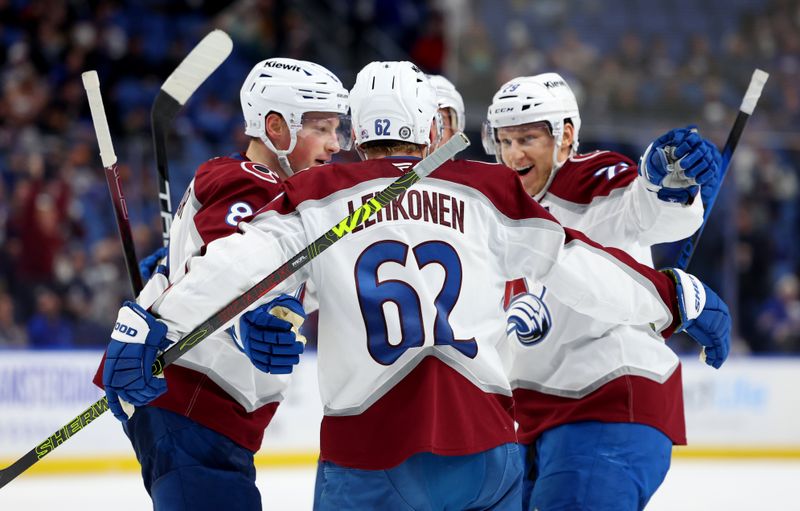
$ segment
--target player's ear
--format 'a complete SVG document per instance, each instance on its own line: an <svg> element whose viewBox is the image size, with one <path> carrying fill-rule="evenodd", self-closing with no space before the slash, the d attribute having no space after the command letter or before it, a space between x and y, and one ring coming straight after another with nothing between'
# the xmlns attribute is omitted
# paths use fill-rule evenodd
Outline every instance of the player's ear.
<svg viewBox="0 0 800 511"><path fill-rule="evenodd" d="M280 137L288 128L285 121L281 115L272 111L267 116L265 124L266 134L271 138L276 137Z"/></svg>
<svg viewBox="0 0 800 511"><path fill-rule="evenodd" d="M574 140L574 133L575 135L574 127L572 123L565 123L563 132L562 141L562 147L571 147Z"/></svg>
<svg viewBox="0 0 800 511"><path fill-rule="evenodd" d="M290 137L288 125L281 115L272 111L267 116L265 124L266 136L272 141L276 148L288 147L288 142Z"/></svg>

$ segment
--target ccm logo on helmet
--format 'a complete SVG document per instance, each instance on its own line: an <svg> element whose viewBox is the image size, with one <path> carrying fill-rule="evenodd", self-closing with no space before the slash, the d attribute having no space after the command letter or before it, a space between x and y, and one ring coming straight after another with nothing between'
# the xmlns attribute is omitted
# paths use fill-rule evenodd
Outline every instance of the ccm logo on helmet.
<svg viewBox="0 0 800 511"><path fill-rule="evenodd" d="M494 113L502 113L512 111L514 110L514 107L501 107L494 110Z"/></svg>
<svg viewBox="0 0 800 511"><path fill-rule="evenodd" d="M118 331L123 334L129 336L134 337L138 334L138 330L134 328L118 322L115 325L114 330Z"/></svg>

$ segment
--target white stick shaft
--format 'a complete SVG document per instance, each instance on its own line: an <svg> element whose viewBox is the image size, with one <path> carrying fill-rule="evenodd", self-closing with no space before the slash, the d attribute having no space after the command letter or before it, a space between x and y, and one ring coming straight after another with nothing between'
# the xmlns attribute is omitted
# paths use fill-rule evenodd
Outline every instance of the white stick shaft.
<svg viewBox="0 0 800 511"><path fill-rule="evenodd" d="M458 153L470 145L469 139L463 133L459 132L452 137L449 141L437 149L415 166L413 170L420 178L424 178L440 166L447 160L451 159Z"/></svg>
<svg viewBox="0 0 800 511"><path fill-rule="evenodd" d="M87 94L89 104L93 123L100 150L100 154L103 166L107 169L117 162L117 159L111 139L108 123L105 112L99 86L99 79L96 71L93 70L82 73L82 81Z"/></svg>

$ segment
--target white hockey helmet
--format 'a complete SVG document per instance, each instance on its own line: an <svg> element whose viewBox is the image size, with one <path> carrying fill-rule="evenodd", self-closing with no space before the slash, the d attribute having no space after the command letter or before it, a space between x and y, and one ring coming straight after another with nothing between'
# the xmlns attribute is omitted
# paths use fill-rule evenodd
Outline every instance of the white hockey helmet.
<svg viewBox="0 0 800 511"><path fill-rule="evenodd" d="M465 110L463 98L452 83L448 79L441 75L428 75L429 80L436 90L438 105L439 108L450 108L455 112L457 124L454 130L463 132L465 127Z"/></svg>
<svg viewBox="0 0 800 511"><path fill-rule="evenodd" d="M435 90L424 73L413 63L406 61L372 62L364 67L358 74L354 85L350 93L350 101L356 146L375 140L394 140L423 145L430 147L430 130L432 121L438 118L438 106Z"/></svg>
<svg viewBox="0 0 800 511"><path fill-rule="evenodd" d="M574 127L574 136L571 148L572 154L577 152L579 142L578 138L581 122L576 98L566 81L558 73L546 73L533 76L515 78L503 85L495 95L489 108L482 135L482 142L487 154L495 155L500 163L501 156L497 144L497 129L538 122L547 122L555 140L554 165L558 166L557 156L559 151L564 130L565 120L569 119Z"/></svg>
<svg viewBox="0 0 800 511"><path fill-rule="evenodd" d="M340 147L345 150L351 149L352 135L348 111L348 93L338 78L326 68L315 63L287 58L272 58L260 62L253 67L243 84L240 93L240 97L245 123L245 134L254 137L258 137L277 156L283 170L290 176L294 172L289 163L288 156L294 149L297 141L297 132L302 128L303 116L306 112L330 112L339 114L340 124L337 133ZM290 133L290 144L287 150L278 150L265 134L265 118L272 112L280 114L288 125Z"/></svg>

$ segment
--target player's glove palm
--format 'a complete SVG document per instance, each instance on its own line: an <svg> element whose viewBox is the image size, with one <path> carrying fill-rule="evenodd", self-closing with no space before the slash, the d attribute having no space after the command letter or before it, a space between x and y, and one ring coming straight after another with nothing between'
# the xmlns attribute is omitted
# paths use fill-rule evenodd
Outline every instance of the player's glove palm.
<svg viewBox="0 0 800 511"><path fill-rule="evenodd" d="M305 338L297 331L307 316L299 301L290 295L282 295L277 298L253 310L243 314L233 331L233 337L239 347L260 371L275 374L288 374L292 372L293 366L299 363L299 355L304 352Z"/></svg>
<svg viewBox="0 0 800 511"><path fill-rule="evenodd" d="M681 323L677 331L685 331L695 340L703 346L705 356L704 360L709 365L718 369L725 362L730 350L730 340L731 320L728 307L718 295L695 277L678 269L663 270L675 281L679 307Z"/></svg>
<svg viewBox="0 0 800 511"><path fill-rule="evenodd" d="M126 403L136 406L144 406L166 391L165 379L153 376L151 366L160 352L170 345L166 337L167 327L134 302L126 301L119 312L116 324L107 349L103 375L103 383L111 411L120 421L128 420L128 415L122 407Z"/></svg>
<svg viewBox="0 0 800 511"><path fill-rule="evenodd" d="M657 193L660 200L688 204L697 194L702 188L704 202L712 195L718 186L718 175L721 164L721 155L714 145L700 136L694 126L672 130L658 138L648 146L640 160L639 171L649 189Z"/></svg>

